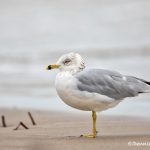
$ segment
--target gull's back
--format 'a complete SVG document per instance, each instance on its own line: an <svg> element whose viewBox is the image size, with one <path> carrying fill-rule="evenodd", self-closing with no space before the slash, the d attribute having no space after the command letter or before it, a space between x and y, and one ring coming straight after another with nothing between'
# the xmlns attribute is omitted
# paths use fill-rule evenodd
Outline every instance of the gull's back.
<svg viewBox="0 0 150 150"><path fill-rule="evenodd" d="M104 95L114 99L119 100L123 99L127 97L132 97L136 96L141 93L143 93L150 92L150 82L148 82L142 79L136 78L137 77L123 75L115 71L106 70L102 69L84 69L83 71L79 72L74 75L78 81L77 84L77 88L81 91L86 91L90 93L96 93Z"/></svg>

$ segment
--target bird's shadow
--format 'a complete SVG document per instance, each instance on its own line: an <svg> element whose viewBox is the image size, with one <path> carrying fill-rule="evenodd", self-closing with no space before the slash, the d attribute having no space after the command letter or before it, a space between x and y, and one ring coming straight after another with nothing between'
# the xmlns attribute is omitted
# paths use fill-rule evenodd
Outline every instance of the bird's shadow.
<svg viewBox="0 0 150 150"><path fill-rule="evenodd" d="M101 140L99 139L104 140L108 140L121 139L119 140L123 139L121 140L125 139L123 140L127 139L131 139L144 137L150 139L150 133L145 133L147 134L119 134L121 135L117 134L113 135L112 134L108 135L110 134L104 135L106 134L100 135L99 135L95 138L90 138L84 137L80 135L81 136L63 136L55 137L51 137L51 139L60 139L64 140L62 139L66 140L69 139L67 140L71 140L84 139L82 140L87 139L97 139Z"/></svg>

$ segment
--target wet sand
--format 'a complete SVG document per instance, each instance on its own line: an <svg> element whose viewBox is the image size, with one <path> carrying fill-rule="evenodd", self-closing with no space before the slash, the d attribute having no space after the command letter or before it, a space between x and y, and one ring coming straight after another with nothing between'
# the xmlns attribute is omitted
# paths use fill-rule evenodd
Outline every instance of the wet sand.
<svg viewBox="0 0 150 150"><path fill-rule="evenodd" d="M143 149L145 150L150 148L150 144L147 146L129 146L127 142L150 142L150 120L142 118L134 118L122 116L116 117L118 116L110 116L102 115L98 114L97 126L98 134L98 138L94 139L80 137L81 134L90 133L92 124L91 123L91 116L84 112L79 114L55 112L49 112L30 110L37 124L36 126L33 126L29 118L26 110L19 110L15 109L11 110L5 109L0 109L0 115L5 115L6 121L8 127L4 128L0 125L0 150L60 150L82 150L84 149L89 150L93 149L94 150L123 149L121 150L129 149ZM20 121L24 122L30 129L26 130L22 127L17 130L12 130L17 126ZM133 144L135 143L128 143Z"/></svg>

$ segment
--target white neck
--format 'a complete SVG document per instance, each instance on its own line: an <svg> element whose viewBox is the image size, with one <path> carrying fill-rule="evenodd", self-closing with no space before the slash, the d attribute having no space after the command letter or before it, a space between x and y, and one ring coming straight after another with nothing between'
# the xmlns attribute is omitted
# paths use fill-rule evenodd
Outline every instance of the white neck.
<svg viewBox="0 0 150 150"><path fill-rule="evenodd" d="M67 72L73 75L73 74L77 74L75 73L79 72L83 70L83 68L76 68L72 69L66 70L61 70L61 72Z"/></svg>

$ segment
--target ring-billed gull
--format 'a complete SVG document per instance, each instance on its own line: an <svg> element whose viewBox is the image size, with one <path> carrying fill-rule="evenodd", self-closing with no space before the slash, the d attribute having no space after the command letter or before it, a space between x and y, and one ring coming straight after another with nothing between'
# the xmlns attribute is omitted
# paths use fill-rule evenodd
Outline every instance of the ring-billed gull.
<svg viewBox="0 0 150 150"><path fill-rule="evenodd" d="M92 111L93 125L93 130L92 134L82 136L95 138L97 133L96 128L96 112L99 111L103 111L105 110L113 107L120 103L122 100L128 97L133 97L138 95L142 93L146 93L150 92L150 82L148 82L142 79L131 76L129 76L123 75L115 71L106 70L102 69L85 69L85 64L81 56L77 53L69 53L60 57L56 64L49 65L46 69L49 70L57 68L61 71L57 74L55 84L57 92L60 98L68 105L77 109L87 111Z"/></svg>

